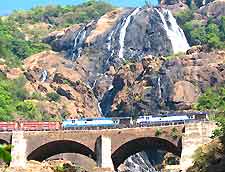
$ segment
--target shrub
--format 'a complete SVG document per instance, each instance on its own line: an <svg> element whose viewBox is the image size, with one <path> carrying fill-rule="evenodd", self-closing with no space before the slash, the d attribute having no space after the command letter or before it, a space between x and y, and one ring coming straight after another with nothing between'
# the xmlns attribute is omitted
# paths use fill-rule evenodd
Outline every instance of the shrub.
<svg viewBox="0 0 225 172"><path fill-rule="evenodd" d="M47 93L47 95L46 95L49 99L49 101L55 101L56 102L60 100L60 96L56 93L54 92L50 92L52 93Z"/></svg>
<svg viewBox="0 0 225 172"><path fill-rule="evenodd" d="M161 128L157 128L157 130L155 132L155 136L158 137L162 135L162 129Z"/></svg>
<svg viewBox="0 0 225 172"><path fill-rule="evenodd" d="M11 152L10 154L11 150L11 146L9 145L0 145L0 159L1 159L5 162L9 164L11 160Z"/></svg>
<svg viewBox="0 0 225 172"><path fill-rule="evenodd" d="M173 128L172 128L171 132L171 136L174 140L178 138L178 131L175 127Z"/></svg>
<svg viewBox="0 0 225 172"><path fill-rule="evenodd" d="M221 17L220 21L215 22L213 19L209 19L207 23L208 24L203 23L199 20L193 20L194 9L190 9L176 14L176 16L178 23L184 31L188 41L191 45L206 44L211 48L217 48L221 49L225 48L225 16Z"/></svg>

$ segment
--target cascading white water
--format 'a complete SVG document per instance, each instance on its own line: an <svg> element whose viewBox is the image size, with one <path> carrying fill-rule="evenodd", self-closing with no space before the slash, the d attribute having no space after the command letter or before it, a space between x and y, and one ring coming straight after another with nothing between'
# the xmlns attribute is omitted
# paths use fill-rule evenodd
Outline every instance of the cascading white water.
<svg viewBox="0 0 225 172"><path fill-rule="evenodd" d="M48 78L48 74L47 70L44 70L41 74L41 82L45 82L47 79Z"/></svg>
<svg viewBox="0 0 225 172"><path fill-rule="evenodd" d="M118 28L118 26L113 30L112 31L109 35L107 39L107 49L109 53L110 51L110 56L107 58L106 63L108 66L110 58L114 55L115 50L113 49L112 49L113 35L117 32Z"/></svg>
<svg viewBox="0 0 225 172"><path fill-rule="evenodd" d="M92 91L95 87L97 82L97 80L95 80L94 83L93 82L91 89L92 87Z"/></svg>
<svg viewBox="0 0 225 172"><path fill-rule="evenodd" d="M73 52L72 57L72 61L76 60L75 59L75 58L79 58L81 56L82 48L83 43L87 33L86 28L87 27L83 27L78 33L75 38L74 41Z"/></svg>
<svg viewBox="0 0 225 172"><path fill-rule="evenodd" d="M124 163L126 167L125 166L126 170L124 171L133 172L131 171L140 172L157 172L154 167L147 163L143 157L142 157L141 153L136 153L135 155L131 156L126 160L125 159L125 163Z"/></svg>
<svg viewBox="0 0 225 172"><path fill-rule="evenodd" d="M206 5L206 0L203 0L202 3L203 6Z"/></svg>
<svg viewBox="0 0 225 172"><path fill-rule="evenodd" d="M166 30L168 37L171 41L171 42L173 49L174 54L181 52L186 52L190 47L188 43L184 33L183 31L178 25L175 18L174 18L172 14L169 10L163 9L162 10L163 12L161 13L156 7L155 10L159 15L163 23L164 27L165 31ZM167 17L168 19L168 23L169 21L170 25L168 25L165 18Z"/></svg>
<svg viewBox="0 0 225 172"><path fill-rule="evenodd" d="M100 105L101 103L100 101L98 104L98 110L101 115L103 115L102 110Z"/></svg>
<svg viewBox="0 0 225 172"><path fill-rule="evenodd" d="M158 80L158 91L159 97L161 100L162 95L161 88L161 79L159 75Z"/></svg>
<svg viewBox="0 0 225 172"><path fill-rule="evenodd" d="M124 49L125 39L127 28L129 25L131 21L131 17L136 15L140 10L140 8L136 8L129 16L126 16L128 17L124 19L122 25L120 32L119 41L120 47L119 54L119 58L123 59L123 55Z"/></svg>

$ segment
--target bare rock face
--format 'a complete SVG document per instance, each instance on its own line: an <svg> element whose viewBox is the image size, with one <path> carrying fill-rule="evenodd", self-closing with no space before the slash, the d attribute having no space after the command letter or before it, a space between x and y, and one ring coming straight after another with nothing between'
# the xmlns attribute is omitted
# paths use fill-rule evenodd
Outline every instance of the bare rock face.
<svg viewBox="0 0 225 172"><path fill-rule="evenodd" d="M225 51L203 52L196 52L194 51L188 55L182 55L174 59L167 61L152 57L144 58L141 63L131 63L124 66L114 75L113 86L111 90L105 93L102 103L103 109L107 107L110 110L102 110L106 114L127 116L132 115L140 115L144 113L151 113L158 112L161 110L188 110L192 108L193 103L195 103L200 95L209 87L213 87L225 83L225 67L224 63L225 59ZM117 87L122 85L122 87Z"/></svg>
<svg viewBox="0 0 225 172"><path fill-rule="evenodd" d="M225 1L223 0L216 0L212 2L201 8L200 8L199 12L203 15L209 17L213 17L215 19L219 19L223 16L225 16Z"/></svg>
<svg viewBox="0 0 225 172"><path fill-rule="evenodd" d="M91 88L85 83L87 79L85 69L77 64L65 59L62 54L49 51L46 52L43 52L30 57L24 60L24 66L25 70L24 74L28 81L29 81L26 85L26 89L30 92L39 93L43 95L47 95L49 93L54 93L60 95L60 99L59 102L49 102L45 104L49 107L48 108L44 108L46 112L49 112L49 109L56 109L51 111L57 115L65 113L67 117L79 118L77 117L89 117L100 116L97 104L97 100Z"/></svg>
<svg viewBox="0 0 225 172"><path fill-rule="evenodd" d="M182 107L182 104L185 109L187 108L191 108L192 103L197 101L198 97L200 93L197 87L196 87L191 83L187 81L179 81L174 84L173 92L171 96L172 96L172 100L176 105Z"/></svg>

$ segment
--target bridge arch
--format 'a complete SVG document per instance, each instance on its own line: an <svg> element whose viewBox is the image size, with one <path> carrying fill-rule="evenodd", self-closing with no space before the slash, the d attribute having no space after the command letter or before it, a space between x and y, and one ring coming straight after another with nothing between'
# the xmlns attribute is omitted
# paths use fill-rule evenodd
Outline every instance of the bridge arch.
<svg viewBox="0 0 225 172"><path fill-rule="evenodd" d="M2 139L0 139L0 144L9 144L6 140Z"/></svg>
<svg viewBox="0 0 225 172"><path fill-rule="evenodd" d="M67 140L59 140L55 141L49 142L41 146L34 150L27 156L27 160L31 160L42 161L48 159L48 158L61 153L77 153L88 157L96 161L96 156L94 152L91 149L84 145L75 141Z"/></svg>
<svg viewBox="0 0 225 172"><path fill-rule="evenodd" d="M113 152L111 157L115 168L116 169L129 157L139 152L149 149L157 149L162 150L173 153L174 154L178 156L181 156L181 149L179 145L177 146L171 142L165 139L154 137L141 137L143 138L139 138L132 140L131 140L122 145L116 150Z"/></svg>

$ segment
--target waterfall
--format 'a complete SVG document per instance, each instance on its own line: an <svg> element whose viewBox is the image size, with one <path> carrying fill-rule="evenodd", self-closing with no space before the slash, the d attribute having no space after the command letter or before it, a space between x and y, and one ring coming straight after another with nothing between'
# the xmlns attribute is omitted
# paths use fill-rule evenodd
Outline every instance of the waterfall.
<svg viewBox="0 0 225 172"><path fill-rule="evenodd" d="M72 57L72 61L76 60L75 59L75 58L79 58L81 56L82 48L84 41L84 40L86 36L87 31L86 30L86 26L84 27L79 31L74 40L73 51Z"/></svg>
<svg viewBox="0 0 225 172"><path fill-rule="evenodd" d="M93 82L91 89L92 87L92 91L95 87L97 82L97 80L95 80L94 83Z"/></svg>
<svg viewBox="0 0 225 172"><path fill-rule="evenodd" d="M125 161L126 169L125 171L128 172L134 172L132 171L139 172L157 172L156 170L147 159L142 157L143 156L142 153L136 153L135 155L131 156Z"/></svg>
<svg viewBox="0 0 225 172"><path fill-rule="evenodd" d="M124 49L125 39L127 27L128 27L131 21L131 17L136 15L140 10L140 8L136 8L130 15L123 20L122 26L120 32L119 41L120 47L119 54L119 58L123 59L123 55Z"/></svg>
<svg viewBox="0 0 225 172"><path fill-rule="evenodd" d="M181 52L186 52L190 47L186 39L185 35L183 31L178 25L175 18L174 18L172 14L169 10L163 9L161 10L164 12L161 12L157 9L155 7L155 10L159 15L163 23L165 31L166 30L168 37L171 41L171 42L173 49L174 54ZM169 24L167 23L165 17L167 17Z"/></svg>
<svg viewBox="0 0 225 172"><path fill-rule="evenodd" d="M98 110L101 115L103 115L102 110L100 105L101 103L100 101L98 104Z"/></svg>
<svg viewBox="0 0 225 172"><path fill-rule="evenodd" d="M161 87L161 79L159 75L158 80L158 93L160 100L162 96Z"/></svg>
<svg viewBox="0 0 225 172"><path fill-rule="evenodd" d="M48 78L48 74L47 70L44 70L41 74L41 82L45 82L47 79Z"/></svg>
<svg viewBox="0 0 225 172"><path fill-rule="evenodd" d="M206 5L206 0L203 0L202 3L203 6Z"/></svg>
<svg viewBox="0 0 225 172"><path fill-rule="evenodd" d="M107 39L107 49L110 54L110 56L108 57L106 61L106 65L110 64L109 63L110 58L113 57L115 51L116 50L112 49L113 37L113 36L117 31L119 27L118 28L118 24L115 29L113 29L111 33L109 35Z"/></svg>

